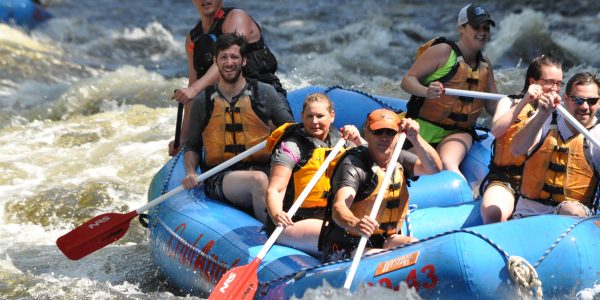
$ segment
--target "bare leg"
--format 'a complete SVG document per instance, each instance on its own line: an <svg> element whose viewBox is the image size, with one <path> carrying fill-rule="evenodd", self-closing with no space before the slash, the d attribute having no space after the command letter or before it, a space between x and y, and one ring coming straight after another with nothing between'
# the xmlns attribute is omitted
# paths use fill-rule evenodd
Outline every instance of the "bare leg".
<svg viewBox="0 0 600 300"><path fill-rule="evenodd" d="M294 225L286 227L282 234L278 239L278 243L284 245L306 252L313 255L318 254L318 241L323 221L316 219L306 219L294 223Z"/></svg>
<svg viewBox="0 0 600 300"><path fill-rule="evenodd" d="M253 208L255 218L264 223L267 216L265 203L266 191L268 184L268 177L264 172L258 171L233 171L224 176L222 185L223 193L232 204L244 208Z"/></svg>
<svg viewBox="0 0 600 300"><path fill-rule="evenodd" d="M494 223L507 221L512 214L514 209L514 196L512 192L505 187L500 185L494 185L488 187L484 193L482 199L481 210L481 214L484 224Z"/></svg>
<svg viewBox="0 0 600 300"><path fill-rule="evenodd" d="M470 134L466 133L456 133L450 135L443 139L441 143L438 145L437 150L440 156L444 169L452 171L460 175L464 178L464 175L460 172L459 167L460 164L471 147L472 145L472 138Z"/></svg>
<svg viewBox="0 0 600 300"><path fill-rule="evenodd" d="M383 251L383 250L399 246L418 241L418 239L404 235L396 234L393 235L388 237L384 243L383 249L375 248L365 248L365 250L364 254L371 254Z"/></svg>
<svg viewBox="0 0 600 300"><path fill-rule="evenodd" d="M558 214L563 215L582 217L586 217L586 212L580 203L569 201L565 203L564 203L558 212Z"/></svg>

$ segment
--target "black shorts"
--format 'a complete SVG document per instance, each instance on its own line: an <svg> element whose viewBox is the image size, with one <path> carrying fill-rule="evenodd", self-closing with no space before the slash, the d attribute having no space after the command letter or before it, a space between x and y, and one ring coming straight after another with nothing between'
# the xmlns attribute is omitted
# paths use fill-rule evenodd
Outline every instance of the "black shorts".
<svg viewBox="0 0 600 300"><path fill-rule="evenodd" d="M352 253L358 246L360 242L361 237L352 235L346 232L343 237L334 241L326 241L323 251L323 262L332 262L345 259L348 259L352 257ZM372 235L368 240L366 247L371 248L383 248L386 237L381 234Z"/></svg>
<svg viewBox="0 0 600 300"><path fill-rule="evenodd" d="M325 214L326 208L322 207L315 208L299 208L292 218L292 222L296 222L307 219L315 219L322 220L325 218ZM274 223L270 217L268 216L264 227L266 231L269 235L278 227Z"/></svg>
<svg viewBox="0 0 600 300"><path fill-rule="evenodd" d="M266 164L255 164L251 165L245 164L240 165L236 165L212 176L204 180L204 190L207 197L224 202L230 202L224 194L222 186L223 186L223 178L231 172L236 171L261 171L268 175L269 175L269 166Z"/></svg>
<svg viewBox="0 0 600 300"><path fill-rule="evenodd" d="M484 181L485 186L483 190L485 192L489 187L494 186L500 186L504 187L512 193L516 198L519 193L521 177L521 174L517 174L513 172L507 172L497 171L491 170L485 178L485 183Z"/></svg>

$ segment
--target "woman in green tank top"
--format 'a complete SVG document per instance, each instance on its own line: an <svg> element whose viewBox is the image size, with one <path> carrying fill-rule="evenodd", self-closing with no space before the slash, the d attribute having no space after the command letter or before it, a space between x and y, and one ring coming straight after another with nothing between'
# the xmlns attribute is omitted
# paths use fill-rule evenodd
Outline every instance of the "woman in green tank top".
<svg viewBox="0 0 600 300"><path fill-rule="evenodd" d="M480 63L488 63L486 79L487 83L485 91L495 93L496 89L493 72L490 60L481 55L482 50L490 39L490 26L495 26L495 22L491 18L488 11L483 6L475 4L466 5L459 13L458 20L459 41L455 43L446 41L433 44L424 50L418 57L403 79L401 85L404 90L413 96L422 97L424 102L431 101L448 101L444 97L444 82L452 78L454 70L460 60L474 70L479 68ZM440 125L415 116L421 128L420 131L423 138L431 144L435 146L442 160L444 169L454 171L462 176L459 166L472 145L474 132L472 128L467 129ZM493 115L496 103L492 101L486 101L484 105L489 114Z"/></svg>

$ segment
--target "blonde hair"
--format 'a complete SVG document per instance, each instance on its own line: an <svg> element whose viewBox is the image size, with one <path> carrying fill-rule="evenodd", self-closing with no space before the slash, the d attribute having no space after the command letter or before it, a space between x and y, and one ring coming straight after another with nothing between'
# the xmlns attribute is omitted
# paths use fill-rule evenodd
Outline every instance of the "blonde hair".
<svg viewBox="0 0 600 300"><path fill-rule="evenodd" d="M302 111L303 113L308 105L308 104L322 101L326 101L328 105L327 111L328 110L331 114L334 110L333 109L333 103L329 97L326 94L322 93L312 93L307 96L304 101Z"/></svg>

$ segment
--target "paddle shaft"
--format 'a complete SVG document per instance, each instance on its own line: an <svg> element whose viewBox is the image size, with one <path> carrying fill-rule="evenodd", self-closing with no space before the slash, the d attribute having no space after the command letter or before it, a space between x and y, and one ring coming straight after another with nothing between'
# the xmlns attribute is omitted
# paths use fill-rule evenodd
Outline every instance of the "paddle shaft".
<svg viewBox="0 0 600 300"><path fill-rule="evenodd" d="M198 182L203 181L208 178L239 162L244 159L254 154L263 149L266 145L266 141L264 141L235 156L215 167L211 169L206 172L201 174L196 178ZM149 202L143 206L135 210L139 214L153 207L158 205L170 197L185 189L181 185L176 188L165 194Z"/></svg>
<svg viewBox="0 0 600 300"><path fill-rule="evenodd" d="M406 138L406 134L402 132L396 145L389 163L388 164L383 181L379 189L372 209L369 216L370 218L375 219L381 205L385 192L388 188L392 176L393 176L399 156ZM365 248L368 238L369 237L362 236L356 251L350 268L344 284L344 288L350 289L354 277L359 263Z"/></svg>
<svg viewBox="0 0 600 300"><path fill-rule="evenodd" d="M293 217L308 195L312 190L331 162L344 145L345 143L345 139L340 139L326 158L317 171L303 190L292 206L288 212L289 218ZM284 229L282 225L278 225L265 244L259 252L255 258L262 260L267 253L268 252Z"/></svg>
<svg viewBox="0 0 600 300"><path fill-rule="evenodd" d="M597 147L600 148L600 142L578 121L561 105L559 104L556 109L564 118L582 134ZM447 88L443 91L448 95L470 97L489 100L499 100L504 97L506 97L506 95L464 90Z"/></svg>
<svg viewBox="0 0 600 300"><path fill-rule="evenodd" d="M178 106L175 136L174 143L173 147L176 149L179 147L180 143L181 129L182 121L183 117L184 105L183 103L179 103Z"/></svg>

